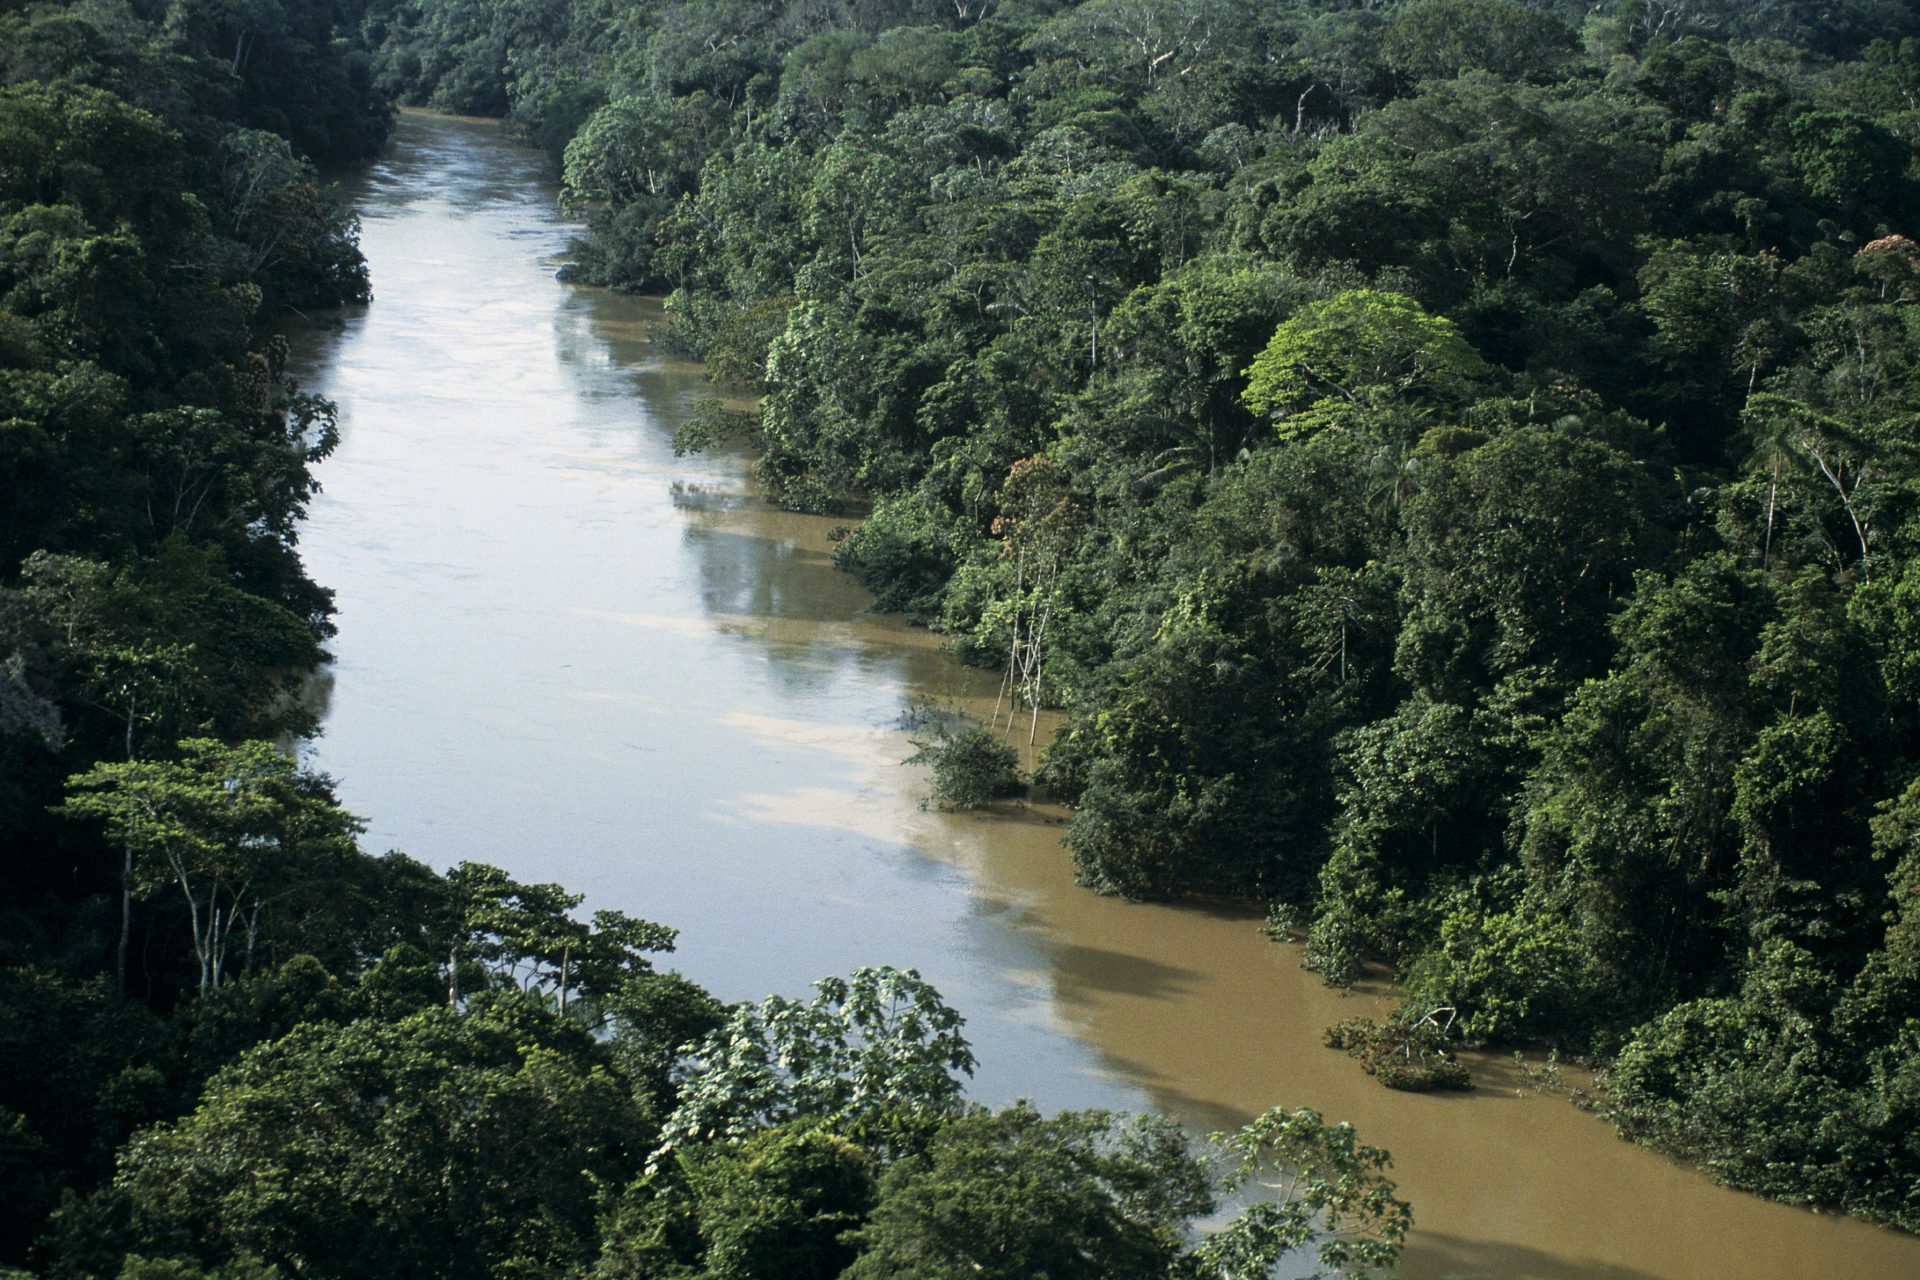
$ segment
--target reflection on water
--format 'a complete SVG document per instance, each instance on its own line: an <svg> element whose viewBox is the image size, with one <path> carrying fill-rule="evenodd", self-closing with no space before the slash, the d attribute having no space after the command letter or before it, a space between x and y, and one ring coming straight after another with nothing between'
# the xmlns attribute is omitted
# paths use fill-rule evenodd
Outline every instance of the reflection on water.
<svg viewBox="0 0 1920 1280"><path fill-rule="evenodd" d="M554 282L569 235L536 158L483 124L405 115L392 153L356 191L378 300L336 334L309 341L306 378L343 405L342 439L304 537L313 575L338 590L340 632L315 764L339 776L344 800L373 821L368 838L435 863L483 859L681 928L677 965L727 998L804 990L811 978L871 963L914 964L965 1012L983 1065L972 1092L991 1104L1026 1095L1045 1107L1157 1105L1202 1128L1231 1124L1270 1104L1313 1105L1392 1150L1420 1224L1405 1271L1414 1277L1770 1278L1920 1276L1920 1242L1722 1192L1490 1063L1474 1096L1417 1098L1386 1093L1318 1042L1319 1027L1374 1003L1326 991L1243 910L1141 908L1076 891L1057 844L1063 815L1042 808L964 818L925 811L900 716L909 697L990 705L995 681L952 664L926 632L860 613L868 597L828 560L830 521L778 513L751 493L740 457L674 458L671 429L706 390L696 368L648 346L654 305Z"/></svg>
<svg viewBox="0 0 1920 1280"><path fill-rule="evenodd" d="M315 764L338 775L346 803L374 820L368 839L444 865L463 858L489 860L681 927L680 966L727 997L803 991L813 978L874 962L916 963L968 1016L987 1057L977 1084L983 1099L1029 1094L1047 1105L1143 1105L1139 1089L1102 1071L1099 1052L1066 1034L1044 987L1004 982L1001 970L1045 971L1043 946L977 914L963 874L906 836L920 816L895 729L908 689L950 670L924 634L858 615L867 597L829 562L823 524L779 515L750 493L739 458L675 459L671 426L706 389L697 366L663 357L646 343L658 309L635 300L560 287L552 272L569 239L535 159L482 126L406 116L395 152L357 192L378 301L309 351L308 379L343 405L342 440L304 538L313 574L338 588L340 628L323 735L309 750Z"/></svg>

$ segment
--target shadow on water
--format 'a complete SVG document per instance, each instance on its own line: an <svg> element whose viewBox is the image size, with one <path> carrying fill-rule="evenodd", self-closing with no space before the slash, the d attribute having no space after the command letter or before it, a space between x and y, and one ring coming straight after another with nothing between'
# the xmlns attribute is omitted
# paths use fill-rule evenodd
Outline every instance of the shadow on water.
<svg viewBox="0 0 1920 1280"><path fill-rule="evenodd" d="M1573 1259L1543 1250L1507 1243L1471 1239L1417 1228L1404 1249L1399 1274L1402 1280L1657 1280L1650 1272L1599 1261Z"/></svg>
<svg viewBox="0 0 1920 1280"><path fill-rule="evenodd" d="M1077 943L1053 942L1047 949L1055 972L1057 997L1069 1004L1086 1004L1101 995L1125 995L1156 1000L1185 998L1196 992L1201 975L1197 971L1112 949Z"/></svg>

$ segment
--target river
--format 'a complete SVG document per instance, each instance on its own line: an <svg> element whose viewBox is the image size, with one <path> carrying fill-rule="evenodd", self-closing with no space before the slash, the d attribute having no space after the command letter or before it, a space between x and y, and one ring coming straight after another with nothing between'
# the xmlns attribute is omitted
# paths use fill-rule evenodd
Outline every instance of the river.
<svg viewBox="0 0 1920 1280"><path fill-rule="evenodd" d="M650 346L658 304L559 284L553 276L576 229L559 215L541 160L487 123L407 113L387 157L352 184L376 297L339 329L302 338L296 373L342 406L342 437L302 536L309 572L339 593L335 661L323 681L324 731L304 755L337 778L344 803L369 818L368 847L403 849L437 866L478 859L682 930L672 964L726 998L805 993L813 978L880 963L917 967L963 1013L981 1063L970 1092L983 1102L1166 1109L1200 1130L1237 1122L1270 1105L1313 1106L1389 1149L1418 1224L1402 1269L1413 1280L1478 1277L1596 1280L1909 1280L1920 1275L1920 1240L1723 1191L1702 1175L1634 1146L1497 1060L1480 1063L1474 1094L1418 1097L1383 1091L1318 1038L1325 1023L1376 1007L1380 994L1329 992L1244 911L1124 905L1074 888L1054 811L1015 808L982 816L930 813L901 717L911 699L981 707L996 682L950 661L928 633L863 611L868 597L829 561L833 520L780 513L753 491L742 456L674 457L671 432L706 387L698 368Z"/></svg>

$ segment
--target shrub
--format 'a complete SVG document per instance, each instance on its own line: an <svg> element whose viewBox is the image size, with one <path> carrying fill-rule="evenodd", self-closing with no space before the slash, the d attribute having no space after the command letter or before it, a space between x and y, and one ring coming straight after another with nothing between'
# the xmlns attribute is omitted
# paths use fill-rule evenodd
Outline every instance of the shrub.
<svg viewBox="0 0 1920 1280"><path fill-rule="evenodd" d="M1023 788L1017 769L1019 752L986 729L969 724L957 728L943 723L934 724L932 738L913 738L917 751L905 763L929 765L933 771L935 792L941 808L951 810L978 809L998 798L1018 793Z"/></svg>

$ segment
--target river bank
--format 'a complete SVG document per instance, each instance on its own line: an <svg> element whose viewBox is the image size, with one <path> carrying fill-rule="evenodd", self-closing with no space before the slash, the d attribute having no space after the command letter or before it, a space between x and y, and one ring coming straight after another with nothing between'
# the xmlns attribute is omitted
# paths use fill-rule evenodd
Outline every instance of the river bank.
<svg viewBox="0 0 1920 1280"><path fill-rule="evenodd" d="M559 285L552 277L571 237L538 159L486 124L406 114L390 155L355 187L377 301L302 352L302 380L343 405L342 438L303 539L313 576L337 588L339 633L324 731L307 758L340 778L343 801L373 820L368 847L400 847L439 866L481 859L683 929L678 965L726 998L804 990L811 978L871 963L915 964L966 1014L982 1067L972 1092L988 1104L1026 1095L1042 1106L1157 1106L1204 1130L1278 1104L1313 1106L1390 1150L1418 1223L1402 1273L1412 1277L1773 1278L1920 1275L1920 1241L1715 1189L1704 1175L1618 1141L1602 1122L1534 1089L1505 1063L1483 1063L1480 1090L1460 1098L1385 1092L1318 1040L1324 1024L1371 1008L1381 995L1330 992L1244 910L1127 905L1078 890L1058 842L1060 814L1039 807L957 816L928 811L899 717L912 699L990 704L996 680L948 660L928 633L866 612L866 593L830 564L832 519L779 513L753 492L741 456L673 457L672 428L707 389L697 366L663 356L647 339L661 317L652 302Z"/></svg>

